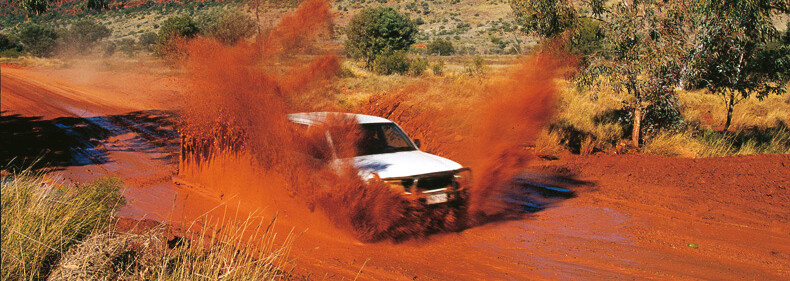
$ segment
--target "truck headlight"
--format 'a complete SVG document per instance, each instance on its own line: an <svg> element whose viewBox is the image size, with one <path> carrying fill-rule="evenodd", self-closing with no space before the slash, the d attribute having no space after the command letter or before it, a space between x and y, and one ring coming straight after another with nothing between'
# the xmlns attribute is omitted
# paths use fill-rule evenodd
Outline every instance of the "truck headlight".
<svg viewBox="0 0 790 281"><path fill-rule="evenodd" d="M455 186L456 190L464 189L470 187L472 184L472 174L471 169L467 168L463 168L458 170L454 176Z"/></svg>
<svg viewBox="0 0 790 281"><path fill-rule="evenodd" d="M392 180L382 180L389 186L391 190L398 192L406 192L406 193L410 192L411 186L415 184L413 179L394 179Z"/></svg>

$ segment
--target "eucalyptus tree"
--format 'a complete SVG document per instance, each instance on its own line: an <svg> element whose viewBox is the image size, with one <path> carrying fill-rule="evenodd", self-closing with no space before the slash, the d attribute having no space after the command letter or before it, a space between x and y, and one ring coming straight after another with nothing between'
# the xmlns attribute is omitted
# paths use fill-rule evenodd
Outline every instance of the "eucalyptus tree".
<svg viewBox="0 0 790 281"><path fill-rule="evenodd" d="M786 86L790 77L790 35L781 36L771 18L776 14L790 12L790 2L785 0L743 1L719 0L699 0L693 8L696 16L695 48L691 49L690 63L692 67L691 78L708 89L710 93L722 97L727 111L724 129L728 130L732 123L733 112L735 105L752 95L760 99L772 94L782 94L786 92Z"/></svg>
<svg viewBox="0 0 790 281"><path fill-rule="evenodd" d="M642 123L650 106L668 100L674 93L683 61L687 35L686 29L688 18L684 15L688 8L686 1L635 0L609 1L597 0L581 1L559 0L512 0L511 5L518 20L524 28L544 38L571 38L570 43L573 44L573 39L578 38L586 23L594 22L601 36L594 36L596 41L595 50L583 51L587 62L577 76L577 83L584 85L596 84L626 94L625 106L632 112L632 127L631 140L634 146L639 146L642 129ZM603 75L608 79L600 79Z"/></svg>

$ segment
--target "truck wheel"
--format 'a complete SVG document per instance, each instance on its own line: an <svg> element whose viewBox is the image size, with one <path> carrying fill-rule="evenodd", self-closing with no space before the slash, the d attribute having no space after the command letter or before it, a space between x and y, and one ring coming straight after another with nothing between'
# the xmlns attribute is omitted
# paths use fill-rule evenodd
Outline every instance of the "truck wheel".
<svg viewBox="0 0 790 281"><path fill-rule="evenodd" d="M446 216L444 221L445 223L445 230L454 232L458 232L467 228L468 224L468 194L466 190L461 190L459 193L459 198L450 204L448 205L449 209Z"/></svg>

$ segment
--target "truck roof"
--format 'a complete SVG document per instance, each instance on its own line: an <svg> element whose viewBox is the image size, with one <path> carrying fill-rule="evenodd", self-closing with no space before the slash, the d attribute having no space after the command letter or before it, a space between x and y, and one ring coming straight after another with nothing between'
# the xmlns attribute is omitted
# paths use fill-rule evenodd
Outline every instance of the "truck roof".
<svg viewBox="0 0 790 281"><path fill-rule="evenodd" d="M345 117L357 119L356 120L358 124L381 123L394 123L393 121L380 117L368 115L348 113L334 112L306 112L302 113L298 113L288 114L287 117L290 121L295 123L307 125L315 125L324 122L327 118L327 116L334 115L340 115Z"/></svg>

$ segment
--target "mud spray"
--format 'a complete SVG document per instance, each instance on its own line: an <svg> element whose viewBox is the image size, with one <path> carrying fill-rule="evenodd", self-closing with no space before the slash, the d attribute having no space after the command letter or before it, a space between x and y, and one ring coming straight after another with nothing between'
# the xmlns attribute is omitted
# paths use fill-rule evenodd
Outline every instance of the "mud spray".
<svg viewBox="0 0 790 281"><path fill-rule="evenodd" d="M525 147L533 141L546 121L551 117L557 96L555 79L571 69L575 59L566 56L541 51L522 59L499 78L491 78L482 89L482 93L472 93L482 98L466 102L445 102L438 106L424 106L425 102L417 97L432 85L420 85L390 94L375 96L361 108L361 112L377 115L396 121L406 130L426 140L428 151L458 161L473 170L473 185L470 191L469 225L484 223L493 219L516 217L523 213L517 203L508 203L507 197L513 190L512 179L520 173L533 156ZM448 89L449 93L459 89ZM455 96L470 95L462 93Z"/></svg>
<svg viewBox="0 0 790 281"><path fill-rule="evenodd" d="M351 163L330 166L334 151L326 144L325 131L332 133L337 155L341 158L354 156L358 131L353 121L332 115L329 127L304 129L288 121L286 115L296 108L312 108L309 104L293 104L294 97L307 92L335 77L340 66L336 55L315 55L315 41L331 33L332 19L327 0L308 0L267 33L254 41L229 47L205 38L192 39L183 46L186 56L184 63L190 85L183 110L181 176L209 187L222 196L231 195L245 199L244 204L258 204L277 209L303 209L311 212L294 211L301 216L312 216L309 212L323 213L336 227L351 232L360 240L407 239L439 231L454 231L498 217L516 216L521 213L504 202L510 181L531 157L522 146L533 138L550 115L555 96L554 80L561 63L551 55L537 55L524 59L504 77L487 88L481 100L471 105L449 105L434 109L406 110L403 104L414 103L415 92L404 91L374 97L355 111L383 116L398 122L409 132L417 132L433 145L431 151L458 161L474 170L474 183L469 189L469 206L427 207L392 190L381 182L363 182ZM296 201L303 204L284 203Z"/></svg>

